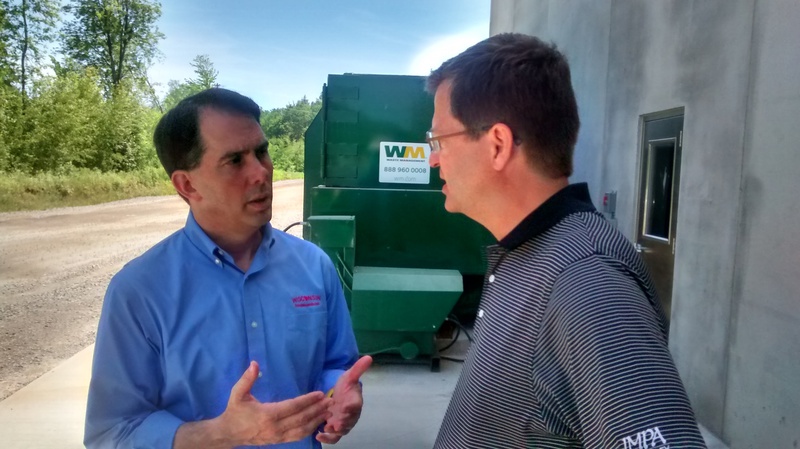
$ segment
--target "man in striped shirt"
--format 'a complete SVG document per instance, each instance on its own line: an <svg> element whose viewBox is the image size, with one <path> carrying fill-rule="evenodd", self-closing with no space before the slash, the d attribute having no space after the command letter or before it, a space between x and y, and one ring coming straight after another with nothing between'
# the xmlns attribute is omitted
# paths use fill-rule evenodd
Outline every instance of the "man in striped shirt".
<svg viewBox="0 0 800 449"><path fill-rule="evenodd" d="M475 327L475 336L434 448L610 448L629 449L706 448L667 345L668 325L646 268L630 243L593 208L586 184L569 185L573 150L580 125L567 61L556 48L528 35L501 34L481 42L448 61L430 75L427 88L435 95L435 110L429 135L431 167L439 167L447 211L462 213L484 225L499 241L487 250L488 270Z"/></svg>

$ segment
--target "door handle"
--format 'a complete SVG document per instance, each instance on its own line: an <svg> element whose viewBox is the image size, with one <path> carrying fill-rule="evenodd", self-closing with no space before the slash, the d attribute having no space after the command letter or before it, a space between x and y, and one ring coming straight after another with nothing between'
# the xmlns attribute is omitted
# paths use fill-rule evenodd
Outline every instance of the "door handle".
<svg viewBox="0 0 800 449"><path fill-rule="evenodd" d="M635 250L639 253L643 253L646 252L647 248L638 243L635 243L634 246Z"/></svg>

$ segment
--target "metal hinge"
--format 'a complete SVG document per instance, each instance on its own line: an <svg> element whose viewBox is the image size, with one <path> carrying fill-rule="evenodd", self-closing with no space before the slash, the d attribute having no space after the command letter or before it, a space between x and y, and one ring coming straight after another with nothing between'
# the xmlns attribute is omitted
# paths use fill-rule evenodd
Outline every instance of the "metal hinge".
<svg viewBox="0 0 800 449"><path fill-rule="evenodd" d="M681 131L683 130L679 131L679 147L683 148L682 147L682 139L683 131Z"/></svg>

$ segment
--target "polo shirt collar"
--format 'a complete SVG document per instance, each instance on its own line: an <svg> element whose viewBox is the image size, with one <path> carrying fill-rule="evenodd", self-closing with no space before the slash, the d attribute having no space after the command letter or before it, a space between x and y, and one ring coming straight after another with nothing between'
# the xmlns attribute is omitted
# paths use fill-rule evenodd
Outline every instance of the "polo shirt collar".
<svg viewBox="0 0 800 449"><path fill-rule="evenodd" d="M507 250L513 250L525 242L545 232L569 215L578 212L592 212L597 211L591 202L587 183L579 183L566 186L548 199L526 217L505 237L498 242L499 246Z"/></svg>

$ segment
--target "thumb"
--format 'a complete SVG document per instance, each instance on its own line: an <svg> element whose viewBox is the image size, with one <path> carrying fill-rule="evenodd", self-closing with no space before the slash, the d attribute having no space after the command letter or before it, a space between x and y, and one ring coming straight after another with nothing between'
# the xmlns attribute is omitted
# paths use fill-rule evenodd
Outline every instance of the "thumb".
<svg viewBox="0 0 800 449"><path fill-rule="evenodd" d="M250 396L250 391L258 376L259 368L257 362L251 361L247 369L241 377L232 388L230 399L233 400L242 400Z"/></svg>
<svg viewBox="0 0 800 449"><path fill-rule="evenodd" d="M346 380L352 383L358 382L360 378L370 367L372 363L372 358L369 356L364 356L359 359L350 369L345 372Z"/></svg>

